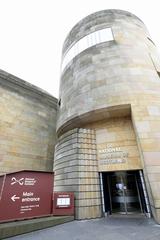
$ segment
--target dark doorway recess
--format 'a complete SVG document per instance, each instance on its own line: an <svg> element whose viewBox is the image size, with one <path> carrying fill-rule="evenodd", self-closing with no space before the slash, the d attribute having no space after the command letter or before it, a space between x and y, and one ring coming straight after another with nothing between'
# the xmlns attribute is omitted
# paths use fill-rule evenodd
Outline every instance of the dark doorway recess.
<svg viewBox="0 0 160 240"><path fill-rule="evenodd" d="M145 195L144 190L142 184L143 184L141 179L140 172L138 171L118 171L116 172L103 172L102 174L103 186L104 204L105 208L105 212L109 214L119 213L121 214L142 213L147 213L147 208L145 200Z"/></svg>

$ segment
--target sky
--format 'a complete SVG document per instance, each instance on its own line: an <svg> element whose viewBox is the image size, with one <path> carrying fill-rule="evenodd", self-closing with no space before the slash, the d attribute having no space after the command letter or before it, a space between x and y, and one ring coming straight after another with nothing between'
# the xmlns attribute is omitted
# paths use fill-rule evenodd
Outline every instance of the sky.
<svg viewBox="0 0 160 240"><path fill-rule="evenodd" d="M148 29L152 38L160 53L160 27L159 0L131 0L65 0L0 0L0 69L8 72L43 89L52 95L58 98L60 75L61 54L63 43L68 33L77 22L88 15L94 12L106 9L117 9L126 10L136 15L144 22Z"/></svg>

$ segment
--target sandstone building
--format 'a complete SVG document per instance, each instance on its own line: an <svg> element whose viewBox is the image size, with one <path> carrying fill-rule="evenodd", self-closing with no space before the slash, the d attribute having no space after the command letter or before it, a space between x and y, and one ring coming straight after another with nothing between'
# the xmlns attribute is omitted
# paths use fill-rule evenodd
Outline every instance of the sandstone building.
<svg viewBox="0 0 160 240"><path fill-rule="evenodd" d="M54 168L55 174L55 191L75 191L76 201L76 219L95 218L100 217L106 214L119 213L144 213L148 216L153 215L157 222L160 222L160 62L156 47L149 34L143 22L137 17L129 12L118 10L107 10L94 13L81 20L70 32L64 43L62 58L62 65L57 130L58 139L56 147Z"/></svg>
<svg viewBox="0 0 160 240"><path fill-rule="evenodd" d="M53 170L54 147L56 139L56 125L57 103L57 99L53 97L44 91L4 71L0 71L0 174L23 170L31 170L48 171L52 172Z"/></svg>
<svg viewBox="0 0 160 240"><path fill-rule="evenodd" d="M156 221L160 223L160 58L155 45L150 36L143 22L137 17L129 12L118 10L104 10L90 15L75 25L68 35L63 45L59 101L44 91L4 71L0 71L0 174L23 170L53 171L53 160L54 164L55 179L54 186L55 191L73 191L75 195L75 212L76 219L96 218L115 213L128 214L135 213L144 214L148 217L153 216ZM54 147L56 145L54 158Z"/></svg>

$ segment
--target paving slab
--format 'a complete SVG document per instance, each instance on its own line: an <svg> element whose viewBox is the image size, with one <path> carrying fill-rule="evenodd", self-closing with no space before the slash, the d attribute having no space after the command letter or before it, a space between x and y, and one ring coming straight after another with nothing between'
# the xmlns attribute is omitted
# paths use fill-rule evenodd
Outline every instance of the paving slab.
<svg viewBox="0 0 160 240"><path fill-rule="evenodd" d="M7 239L14 240L49 240L53 239L64 240L105 240L156 240L160 239L160 225L156 224L153 219L149 219L143 216L133 215L124 216L118 215L97 219L78 221L74 221L57 226L27 234L22 235L15 237L9 238Z"/></svg>

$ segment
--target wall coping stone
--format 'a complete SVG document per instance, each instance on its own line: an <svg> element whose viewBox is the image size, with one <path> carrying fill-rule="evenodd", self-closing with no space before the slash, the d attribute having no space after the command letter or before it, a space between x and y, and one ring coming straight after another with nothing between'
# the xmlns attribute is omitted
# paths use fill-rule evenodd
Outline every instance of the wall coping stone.
<svg viewBox="0 0 160 240"><path fill-rule="evenodd" d="M57 109L57 105L58 99L54 97L50 94L42 89L32 84L17 77L9 73L2 70L0 70L0 85L3 85L1 86L6 87L16 92L18 92L22 94L25 94L38 99L42 101L44 101L56 109Z"/></svg>

